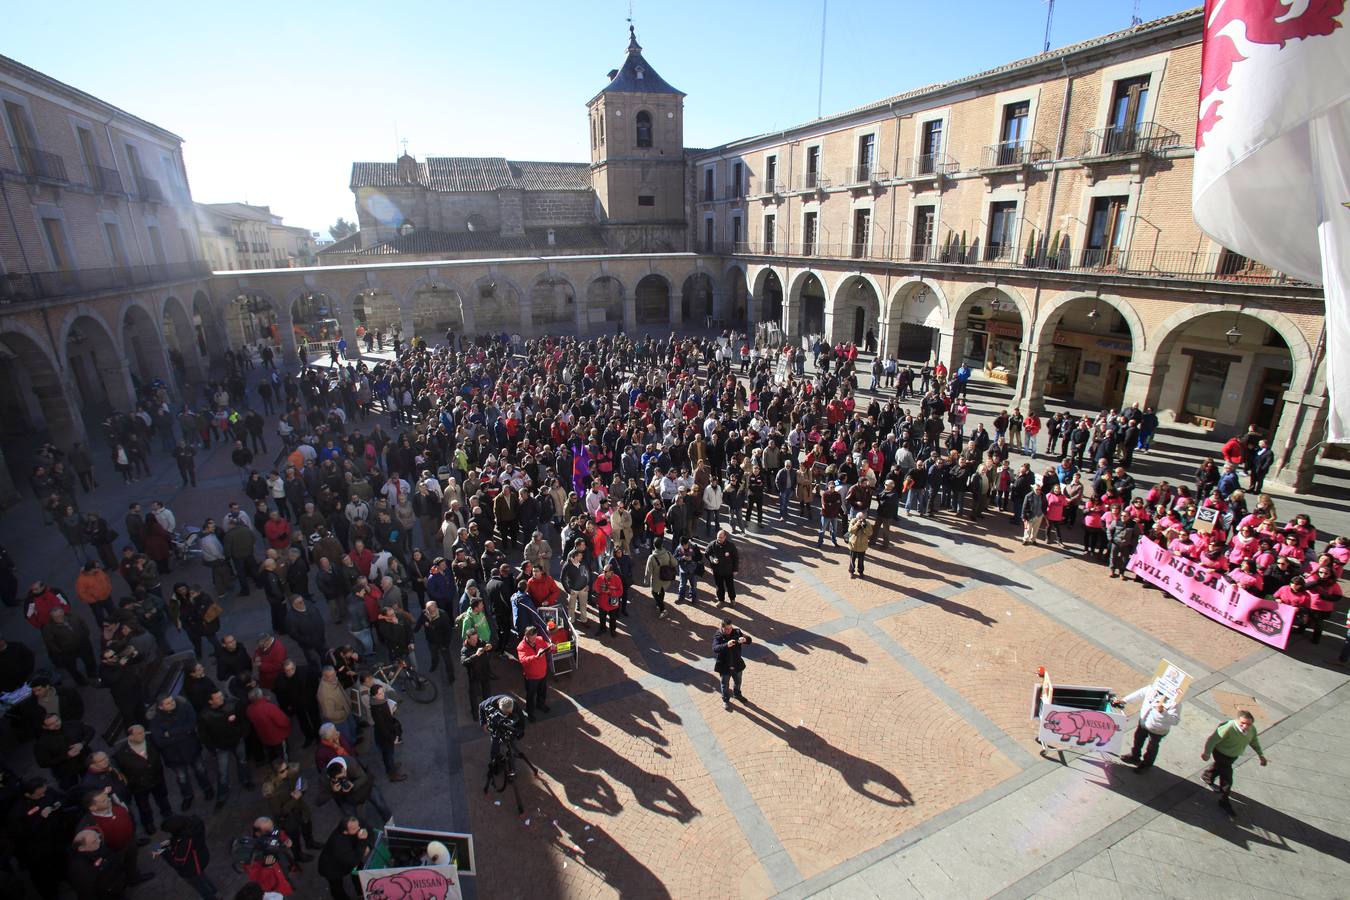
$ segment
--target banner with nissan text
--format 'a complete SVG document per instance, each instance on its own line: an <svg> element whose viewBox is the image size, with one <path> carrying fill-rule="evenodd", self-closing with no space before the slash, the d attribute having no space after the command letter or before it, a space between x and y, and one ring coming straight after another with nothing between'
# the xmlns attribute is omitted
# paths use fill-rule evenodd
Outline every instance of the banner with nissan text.
<svg viewBox="0 0 1350 900"><path fill-rule="evenodd" d="M1186 559L1179 557L1147 538L1141 538L1127 569L1165 591L1191 608L1243 634L1280 649L1286 647L1297 608L1255 596L1219 575L1205 570Z"/></svg>

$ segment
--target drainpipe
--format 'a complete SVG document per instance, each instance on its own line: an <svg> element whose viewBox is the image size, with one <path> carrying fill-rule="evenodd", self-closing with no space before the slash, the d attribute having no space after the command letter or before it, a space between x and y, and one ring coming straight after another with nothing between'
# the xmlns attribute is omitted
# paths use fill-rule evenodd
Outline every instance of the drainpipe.
<svg viewBox="0 0 1350 900"><path fill-rule="evenodd" d="M119 174L127 193L128 229L132 234L137 246L137 250L141 265L148 265L147 258L129 197L131 193L131 184L130 173L123 173L118 161L116 146L111 133L110 124L112 120L111 117L103 121L113 163Z"/></svg>
<svg viewBox="0 0 1350 900"><path fill-rule="evenodd" d="M1047 206L1047 217L1042 236L1047 242L1053 235L1053 226L1059 176L1059 161L1063 158L1069 112L1072 99L1072 77L1063 58L1061 57L1061 68L1066 80L1065 91L1051 174ZM1049 248L1047 243L1047 249L1057 252L1058 248Z"/></svg>

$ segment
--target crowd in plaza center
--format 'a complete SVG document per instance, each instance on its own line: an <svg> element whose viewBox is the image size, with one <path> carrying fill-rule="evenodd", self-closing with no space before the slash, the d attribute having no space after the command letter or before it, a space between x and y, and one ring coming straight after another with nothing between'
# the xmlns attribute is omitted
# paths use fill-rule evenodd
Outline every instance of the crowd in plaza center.
<svg viewBox="0 0 1350 900"><path fill-rule="evenodd" d="M278 371L272 354L228 353L225 375L192 398L171 399L164 386L146 385L139 408L109 419L107 443L115 469L129 482L172 457L186 491L196 488L198 456L220 446L240 475L237 497L192 533L165 503L132 504L120 523L80 509L82 498L99 490L88 447L44 447L32 481L47 521L88 561L76 566L50 560L23 594L15 561L0 550L0 591L7 606L21 605L32 632L0 641L0 692L28 694L11 705L10 727L32 743L34 767L12 761L2 785L10 853L46 900L67 880L81 897L113 897L150 876L144 844L204 899L219 896L205 870L213 851L237 857L254 887L287 896L307 881L326 883L335 899L359 894L352 880L390 811L364 738L371 737L387 781L403 781L404 733L395 671L401 663L465 688L470 710L517 684L527 722L549 715L551 659L559 648L537 611L557 608L586 639L614 640L649 597L655 631L673 603L717 604L722 624L705 637L726 710L741 700L748 637L732 619L746 540L762 541L774 527L812 528L818 545L846 543L849 573L884 587L866 568L868 554L903 547L905 518L941 516L949 528L1003 513L1022 526L1023 541L1063 545L1079 528L1083 554L1122 574L1141 534L1256 593L1299 607L1316 640L1340 597L1339 578L1350 549L1339 537L1318 553L1316 530L1304 515L1282 524L1261 488L1270 452L1255 430L1223 445L1223 462L1202 461L1192 485L1140 487L1130 472L1136 452L1148 452L1157 417L1137 407L1086 417L1009 410L971 427L968 371L876 360L868 377L854 345L760 348L734 332L715 338L460 336L442 341L396 344L394 357ZM260 815L246 843L208 842L197 792L219 812L233 795ZM197 657L176 694L151 693L179 629ZM84 720L91 690L106 690L121 725L107 744ZM239 635L232 619L261 596L270 626L257 641ZM334 800L341 816L324 842L313 831L318 796ZM1212 530L1195 527L1205 507L1220 511ZM55 671L39 670L34 649L41 643Z"/></svg>

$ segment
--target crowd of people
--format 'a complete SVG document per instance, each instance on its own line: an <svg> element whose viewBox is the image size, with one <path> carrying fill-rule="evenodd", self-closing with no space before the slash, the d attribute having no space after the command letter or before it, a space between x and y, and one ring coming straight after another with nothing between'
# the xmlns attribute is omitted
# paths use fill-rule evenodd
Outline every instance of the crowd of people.
<svg viewBox="0 0 1350 900"><path fill-rule="evenodd" d="M970 428L969 371L878 362L864 391L853 345L761 348L734 333L717 338L455 336L444 341L397 343L395 358L280 371L269 357L228 356L226 377L206 388L199 405L174 408L162 387L145 390L137 410L108 421L114 467L128 482L148 472L154 443L175 461L184 486L196 485L196 454L222 444L239 475L238 495L191 536L164 502L131 503L120 535L96 512L79 513L79 492L98 488L87 449L44 447L32 480L45 512L76 553L70 593L44 579L19 598L14 562L0 549L0 591L24 616L71 687L39 672L28 640L0 641L0 692L32 691L10 709L45 775L5 778L10 850L46 900L68 879L82 897L108 897L151 876L137 850L163 831L155 851L200 897L216 898L202 819L192 812L197 791L219 811L237 791L261 812L241 861L253 885L285 895L308 877L306 850L320 850L316 871L337 899L356 891L351 876L390 811L372 767L357 750L369 731L389 782L403 781L400 697L375 671L375 662L406 663L465 683L471 710L487 699L495 679L519 680L527 722L547 714L553 642L537 610L564 606L572 623L602 641L617 636L639 595L649 596L658 625L673 602L736 607L741 535L782 527L815 529L817 544L846 542L849 573L865 580L868 550L902 540L901 513L959 521L1004 513L1023 527L1023 541L1063 544L1080 527L1082 552L1121 573L1141 533L1259 593L1306 608L1317 641L1350 548L1339 538L1320 555L1306 515L1281 525L1261 487L1270 453L1256 433L1224 446L1224 463L1202 463L1193 486L1140 488L1129 473L1136 452L1147 452L1157 417L1136 407L1087 418L1008 411ZM740 694L746 636L728 619L707 636L727 709ZM183 631L196 658L176 692L158 693L173 626ZM119 722L105 748L84 720L82 694L106 689ZM241 641L230 621L257 593L266 601L269 627L256 641ZM343 817L325 843L314 840L312 796L334 800ZM1208 530L1197 519L1205 507L1220 511Z"/></svg>

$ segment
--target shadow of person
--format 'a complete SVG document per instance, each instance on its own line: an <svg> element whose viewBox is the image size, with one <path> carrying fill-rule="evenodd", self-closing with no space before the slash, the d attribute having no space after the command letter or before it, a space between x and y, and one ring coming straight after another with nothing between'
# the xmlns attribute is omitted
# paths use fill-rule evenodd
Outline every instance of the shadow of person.
<svg viewBox="0 0 1350 900"><path fill-rule="evenodd" d="M813 759L838 771L853 791L883 805L893 807L914 806L912 794L894 774L878 764L846 752L834 746L814 731L804 726L792 726L748 700L742 700L739 709L748 719L782 740L795 752Z"/></svg>
<svg viewBox="0 0 1350 900"><path fill-rule="evenodd" d="M764 650L755 651L756 644L763 647L777 647L804 654L821 652L839 655L855 662L865 663L869 661L855 652L845 643L775 619L751 605L739 604L723 611L728 618L747 631L754 641L747 650L756 654L768 652ZM708 654L711 654L712 632L707 637ZM736 621L739 616L743 621Z"/></svg>

